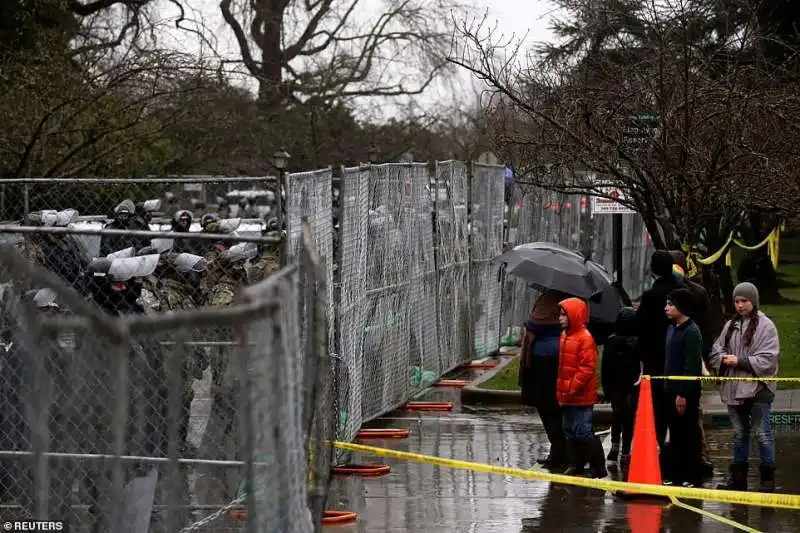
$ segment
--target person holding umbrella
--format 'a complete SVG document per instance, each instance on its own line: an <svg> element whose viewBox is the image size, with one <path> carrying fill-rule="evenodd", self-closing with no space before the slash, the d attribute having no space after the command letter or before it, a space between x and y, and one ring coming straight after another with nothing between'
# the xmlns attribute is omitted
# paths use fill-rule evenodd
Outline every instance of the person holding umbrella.
<svg viewBox="0 0 800 533"><path fill-rule="evenodd" d="M522 403L536 408L543 425L551 447L547 456L537 462L549 470L563 470L567 465L567 447L562 422L562 413L556 395L556 385L559 363L559 349L562 327L559 321L560 310L559 303L570 296L558 290L549 290L542 293L533 306L529 320L525 325L520 362L519 384L522 392Z"/></svg>
<svg viewBox="0 0 800 533"><path fill-rule="evenodd" d="M604 334L600 334L600 343L594 339L594 334L614 324L621 306L619 293L606 269L578 252L553 243L537 242L519 245L497 257L495 261L505 264L505 273L523 279L533 288L542 292L527 321L522 353L519 381L523 397L523 403L536 407L540 415L551 445L550 454L539 462L551 470L562 466L570 453L574 456L586 454L577 452L576 437L571 445L564 431L576 433L564 425L566 415L556 390L557 376L562 366L563 331L558 325L561 302L570 297L577 298L585 308L586 315L578 329L588 335L594 348L603 341ZM601 463L605 464L601 446ZM602 472L597 468L593 468L596 473ZM575 464L574 472L579 470ZM593 325L588 324L590 317Z"/></svg>

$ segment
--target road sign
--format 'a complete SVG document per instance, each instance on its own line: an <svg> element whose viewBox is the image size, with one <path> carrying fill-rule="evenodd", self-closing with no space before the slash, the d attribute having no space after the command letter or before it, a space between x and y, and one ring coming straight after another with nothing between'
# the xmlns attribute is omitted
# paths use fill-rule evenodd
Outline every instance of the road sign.
<svg viewBox="0 0 800 533"><path fill-rule="evenodd" d="M592 214L634 214L637 212L618 202L625 199L624 193L619 189L611 187L604 187L599 190L609 197L602 197L592 196Z"/></svg>
<svg viewBox="0 0 800 533"><path fill-rule="evenodd" d="M660 118L654 115L642 113L627 117L626 121L622 129L621 148L630 152L645 152L650 150L653 142L660 135L661 123Z"/></svg>

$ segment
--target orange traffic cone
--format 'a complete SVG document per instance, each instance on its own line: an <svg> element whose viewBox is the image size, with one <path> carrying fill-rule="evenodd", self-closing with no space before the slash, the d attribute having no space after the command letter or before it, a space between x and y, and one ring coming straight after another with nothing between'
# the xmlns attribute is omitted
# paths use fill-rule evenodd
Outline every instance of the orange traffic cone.
<svg viewBox="0 0 800 533"><path fill-rule="evenodd" d="M657 439L655 425L651 383L650 378L643 378L640 385L640 393L635 421L630 468L627 482L634 483L661 485L662 480ZM625 497L642 497L655 498L652 496L635 494L628 492L619 495Z"/></svg>
<svg viewBox="0 0 800 533"><path fill-rule="evenodd" d="M661 529L663 507L659 505L640 503L627 503L627 513L629 525L631 533L659 533Z"/></svg>

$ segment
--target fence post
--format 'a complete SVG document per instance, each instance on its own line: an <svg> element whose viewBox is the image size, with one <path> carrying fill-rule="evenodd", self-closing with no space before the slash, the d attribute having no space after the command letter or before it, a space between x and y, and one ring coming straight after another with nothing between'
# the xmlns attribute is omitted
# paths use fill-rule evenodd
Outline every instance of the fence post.
<svg viewBox="0 0 800 533"><path fill-rule="evenodd" d="M472 295L473 281L472 272L473 250L473 192L472 187L474 178L475 162L470 160L467 165L467 225L468 229L467 236L468 251L467 274L467 308L468 340L469 344L470 358L472 359L476 356L475 343L475 319L473 311L473 300Z"/></svg>
<svg viewBox="0 0 800 533"><path fill-rule="evenodd" d="M340 432L347 428L342 428L340 422L340 414L342 410L340 391L340 373L344 364L342 340L342 316L341 283L343 264L343 244L342 240L344 203L346 196L346 186L344 165L334 165L333 170L332 182L338 182L338 206L333 206L333 212L336 216L339 228L334 227L333 229L337 244L334 248L334 260L336 267L333 272L333 286L331 291L334 304L333 321L333 353L330 354L331 360L330 368L331 378L334 385L333 402L334 429L337 440L341 437Z"/></svg>

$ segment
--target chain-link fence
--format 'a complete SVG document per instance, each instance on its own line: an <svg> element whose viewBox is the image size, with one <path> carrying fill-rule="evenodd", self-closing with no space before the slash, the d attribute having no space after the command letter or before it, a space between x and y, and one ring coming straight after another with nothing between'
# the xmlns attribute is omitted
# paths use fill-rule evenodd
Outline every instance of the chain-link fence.
<svg viewBox="0 0 800 533"><path fill-rule="evenodd" d="M438 300L439 350L442 361L442 370L447 370L457 365L470 355L473 342L474 323L472 319L470 289L469 224L468 212L469 196L469 169L467 164L456 160L437 163L436 180L434 186L436 243L438 278Z"/></svg>
<svg viewBox="0 0 800 533"><path fill-rule="evenodd" d="M18 517L69 520L71 532L272 531L310 532L319 524L330 470L330 440L334 437L330 399L337 394L327 381L327 299L317 291L327 286L323 267L312 247L309 229L296 262L224 303L232 278L243 275L231 234L209 234L194 237L210 245L207 255L156 253L91 260L76 280L42 262L45 247L74 240L76 228L18 227L14 245L4 244L0 252L4 324L0 372L0 415L5 421L0 454L0 499ZM120 231L109 236L143 237L134 231ZM147 302L148 286L155 301ZM4 225L4 236L14 229Z"/></svg>
<svg viewBox="0 0 800 533"><path fill-rule="evenodd" d="M124 180L18 180L0 184L0 220L0 242L12 244L26 265L35 264L51 274L46 284L25 270L16 259L0 260L3 343L8 354L2 366L8 433L0 449L5 470L2 487L7 501L29 512L60 512L87 531L104 531L121 524L119 531L231 530L245 527L230 514L241 506L260 530L303 531L318 525L333 456L328 440L351 440L365 422L399 406L459 363L497 351L503 328L524 323L536 294L517 279L503 276L493 260L508 245L548 240L586 253L611 268L611 218L590 215L587 198L504 185L504 167L446 161L435 165L400 163L341 169L334 183L331 169L286 175L286 241L276 211L275 178L173 177ZM634 297L643 290L650 250L640 217L625 216L625 287ZM70 286L77 297L63 304L40 288ZM35 369L14 353L21 348L46 354ZM27 294L36 311L19 306Z"/></svg>
<svg viewBox="0 0 800 533"><path fill-rule="evenodd" d="M493 260L502 252L504 229L505 201L505 166L473 163L470 185L470 263L472 316L474 317L474 348L477 356L485 356L496 352L499 347L502 303L502 287L501 266Z"/></svg>

